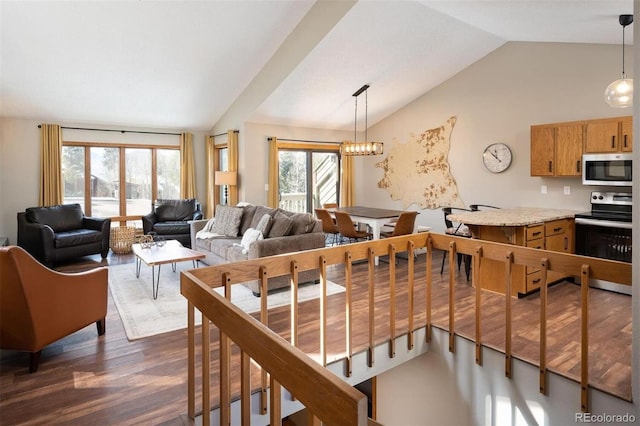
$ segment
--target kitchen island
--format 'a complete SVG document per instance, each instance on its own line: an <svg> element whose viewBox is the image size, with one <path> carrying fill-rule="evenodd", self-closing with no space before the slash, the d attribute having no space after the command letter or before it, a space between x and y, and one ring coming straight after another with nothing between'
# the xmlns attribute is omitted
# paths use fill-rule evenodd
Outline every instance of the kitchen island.
<svg viewBox="0 0 640 426"><path fill-rule="evenodd" d="M524 207L518 208L478 211L452 214L447 217L454 222L458 222L468 226L473 238L540 249L569 253L574 253L575 237L575 228L574 217L577 211L570 210ZM540 268L513 265L511 278L512 282L511 294L521 296L536 290L541 286L542 274ZM483 259L480 271L480 287L489 290L505 294L505 266L503 262L487 259ZM556 272L548 271L547 278L547 283L556 282L566 277Z"/></svg>

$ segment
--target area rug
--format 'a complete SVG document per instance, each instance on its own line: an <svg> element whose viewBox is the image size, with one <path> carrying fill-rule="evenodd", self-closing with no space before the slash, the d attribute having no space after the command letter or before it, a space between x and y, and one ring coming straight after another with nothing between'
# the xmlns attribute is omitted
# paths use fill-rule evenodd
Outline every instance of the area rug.
<svg viewBox="0 0 640 426"><path fill-rule="evenodd" d="M142 265L139 279L135 277L135 264L109 266L109 287L129 341L177 330L187 328L187 301L180 293L180 271L194 268L191 262L177 263L176 272L172 272L171 265L163 265L161 269L158 296L154 301L152 294L152 271L150 266ZM232 302L247 313L260 311L260 298L253 295L251 291L243 285L235 285L232 292ZM290 290L284 289L268 294L268 309L290 304ZM298 292L300 302L320 298L320 285L300 285ZM331 295L345 291L344 287L329 281L327 287L327 294ZM196 309L196 323L201 324L200 314ZM215 290L222 294L223 289L219 288Z"/></svg>

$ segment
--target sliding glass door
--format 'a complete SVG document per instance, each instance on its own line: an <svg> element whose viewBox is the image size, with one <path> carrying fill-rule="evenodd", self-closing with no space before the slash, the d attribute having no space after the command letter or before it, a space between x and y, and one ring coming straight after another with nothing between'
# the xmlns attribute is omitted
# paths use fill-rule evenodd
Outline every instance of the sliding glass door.
<svg viewBox="0 0 640 426"><path fill-rule="evenodd" d="M327 151L301 150L279 149L279 207L289 211L313 213L315 208L321 208L324 204L333 203L338 203L339 197L339 157L337 152Z"/></svg>

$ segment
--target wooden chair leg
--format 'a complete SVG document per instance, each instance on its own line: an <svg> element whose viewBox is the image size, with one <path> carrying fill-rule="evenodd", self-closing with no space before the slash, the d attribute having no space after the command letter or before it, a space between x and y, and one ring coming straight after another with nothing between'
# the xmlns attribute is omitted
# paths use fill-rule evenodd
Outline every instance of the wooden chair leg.
<svg viewBox="0 0 640 426"><path fill-rule="evenodd" d="M96 322L97 329L98 333L99 336L104 335L106 331L106 318L104 318Z"/></svg>
<svg viewBox="0 0 640 426"><path fill-rule="evenodd" d="M38 370L39 362L41 354L41 350L36 352L31 352L29 355L29 373L34 373Z"/></svg>
<svg viewBox="0 0 640 426"><path fill-rule="evenodd" d="M442 275L443 273L445 262L448 253L447 251L443 251L443 256L442 261L440 274Z"/></svg>

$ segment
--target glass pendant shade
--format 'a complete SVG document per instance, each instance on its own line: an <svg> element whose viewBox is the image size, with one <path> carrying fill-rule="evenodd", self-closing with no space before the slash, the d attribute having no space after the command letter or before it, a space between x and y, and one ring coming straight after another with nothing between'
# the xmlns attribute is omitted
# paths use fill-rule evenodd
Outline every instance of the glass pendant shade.
<svg viewBox="0 0 640 426"><path fill-rule="evenodd" d="M604 96L607 103L612 107L622 108L631 106L633 98L633 80L623 75L622 78L613 82L606 88Z"/></svg>

